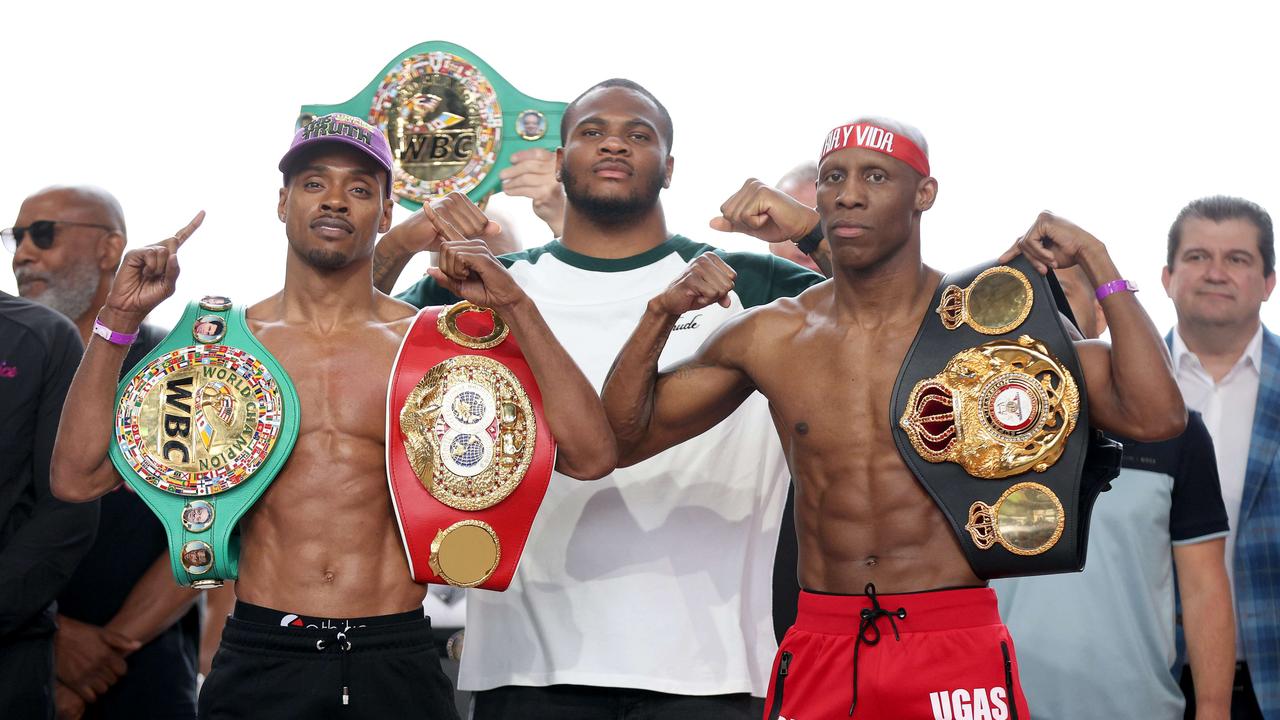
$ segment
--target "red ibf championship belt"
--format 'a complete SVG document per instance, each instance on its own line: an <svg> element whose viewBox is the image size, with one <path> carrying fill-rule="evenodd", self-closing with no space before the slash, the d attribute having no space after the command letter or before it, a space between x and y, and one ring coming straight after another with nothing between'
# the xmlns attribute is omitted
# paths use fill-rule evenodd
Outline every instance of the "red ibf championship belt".
<svg viewBox="0 0 1280 720"><path fill-rule="evenodd" d="M505 591L513 577L535 516L545 494L555 462L555 445L543 413L540 391L516 341L501 318L491 310L463 302L451 306L422 309L401 345L392 373L388 395L387 462L389 484L412 576L415 581Z"/></svg>

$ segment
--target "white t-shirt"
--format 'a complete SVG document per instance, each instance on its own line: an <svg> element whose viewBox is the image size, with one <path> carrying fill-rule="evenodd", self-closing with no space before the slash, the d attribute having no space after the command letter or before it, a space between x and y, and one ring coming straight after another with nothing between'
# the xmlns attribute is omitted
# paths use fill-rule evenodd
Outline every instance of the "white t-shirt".
<svg viewBox="0 0 1280 720"><path fill-rule="evenodd" d="M1230 371L1218 383L1211 377L1195 354L1188 349L1177 330L1173 333L1172 352L1176 378L1188 408L1200 412L1214 443L1223 499L1227 511L1230 528L1225 547L1225 561L1234 608L1235 602L1234 553L1239 514L1241 507L1261 371L1262 329L1261 325ZM1236 659L1243 660L1245 656L1237 621Z"/></svg>
<svg viewBox="0 0 1280 720"><path fill-rule="evenodd" d="M467 634L459 681L461 690L484 690L507 685L538 686L565 684L642 689L674 694L705 695L748 692L763 697L776 645L771 618L772 566L789 475L764 397L756 392L727 419L704 434L634 466L589 483L554 474L510 588L506 592L468 591ZM712 248L676 235L659 247L632 258L605 260L577 254L556 243L501 258L524 290L532 297L554 333L598 391L618 352L636 326L649 300L670 284L694 257ZM717 327L748 308L803 291L822 277L767 253L719 253L739 273L729 309L714 304L680 318L659 360L662 368L690 356ZM426 278L400 297L418 306L451 303L454 299Z"/></svg>

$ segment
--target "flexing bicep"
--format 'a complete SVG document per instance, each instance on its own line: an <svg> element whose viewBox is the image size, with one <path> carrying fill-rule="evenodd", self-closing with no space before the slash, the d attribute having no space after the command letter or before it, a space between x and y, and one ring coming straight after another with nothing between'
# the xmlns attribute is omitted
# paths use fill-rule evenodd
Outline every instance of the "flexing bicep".
<svg viewBox="0 0 1280 720"><path fill-rule="evenodd" d="M656 382L650 433L643 456L647 457L707 431L729 416L755 390L749 379L740 369L719 364L703 356L695 356L660 373Z"/></svg>
<svg viewBox="0 0 1280 720"><path fill-rule="evenodd" d="M733 319L714 333L692 357L660 372L657 363L670 328L669 321L646 317L622 349L604 385L602 400L617 441L619 466L632 465L707 430L725 418L748 397L754 388L747 374L741 367L741 317Z"/></svg>
<svg viewBox="0 0 1280 720"><path fill-rule="evenodd" d="M1167 380L1167 367L1153 366L1145 376L1134 368L1117 368L1114 349L1107 343L1099 340L1086 340L1075 343L1088 394L1090 423L1108 432L1146 442L1162 440L1181 432L1185 424L1185 413L1177 386ZM1176 424L1168 418L1177 414L1182 424ZM1169 407L1175 408L1176 412L1167 411Z"/></svg>

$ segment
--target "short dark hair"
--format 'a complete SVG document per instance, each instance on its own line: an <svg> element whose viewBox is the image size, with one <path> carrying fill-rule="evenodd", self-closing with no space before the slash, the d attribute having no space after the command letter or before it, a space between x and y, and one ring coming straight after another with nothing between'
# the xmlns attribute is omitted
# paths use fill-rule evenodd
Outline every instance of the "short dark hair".
<svg viewBox="0 0 1280 720"><path fill-rule="evenodd" d="M589 94L599 89L616 88L623 88L638 93L652 102L659 111L661 123L658 129L664 136L668 154L670 153L673 142L673 124L671 116L663 104L648 90L634 81L623 78L612 78L593 85L568 104L562 115L560 130L560 143L564 146L569 126L569 120L570 116L582 99Z"/></svg>
<svg viewBox="0 0 1280 720"><path fill-rule="evenodd" d="M1258 248L1264 264L1264 276L1269 277L1275 272L1274 232L1271 218L1265 209L1253 202L1242 198L1218 195L1194 200L1181 210L1169 230L1167 252L1167 266L1172 269L1180 245L1183 226L1187 219L1202 219L1217 223L1235 219L1247 220L1258 229Z"/></svg>

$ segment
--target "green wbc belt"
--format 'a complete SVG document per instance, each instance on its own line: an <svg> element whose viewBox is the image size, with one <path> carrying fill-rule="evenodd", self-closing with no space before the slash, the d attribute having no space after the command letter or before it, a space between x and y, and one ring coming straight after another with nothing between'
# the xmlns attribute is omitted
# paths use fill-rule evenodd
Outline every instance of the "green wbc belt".
<svg viewBox="0 0 1280 720"><path fill-rule="evenodd" d="M253 336L246 323L244 306L234 307L226 297L212 296L190 303L176 327L122 382L117 394L115 440L110 447L110 459L126 481L160 519L167 533L173 571L179 584L204 589L238 577L239 537L236 524L267 488L291 452L299 430L299 404L293 385L281 366Z"/></svg>
<svg viewBox="0 0 1280 720"><path fill-rule="evenodd" d="M366 87L346 102L334 105L303 105L298 120L298 128L320 115L339 112L366 119L384 132L391 146L394 162L393 190L400 204L411 210L457 190L479 203L501 187L498 172L509 165L513 152L538 147L553 150L559 145L559 126L566 104L535 99L518 91L485 62L466 49L448 42L432 41L413 46L388 63Z"/></svg>

